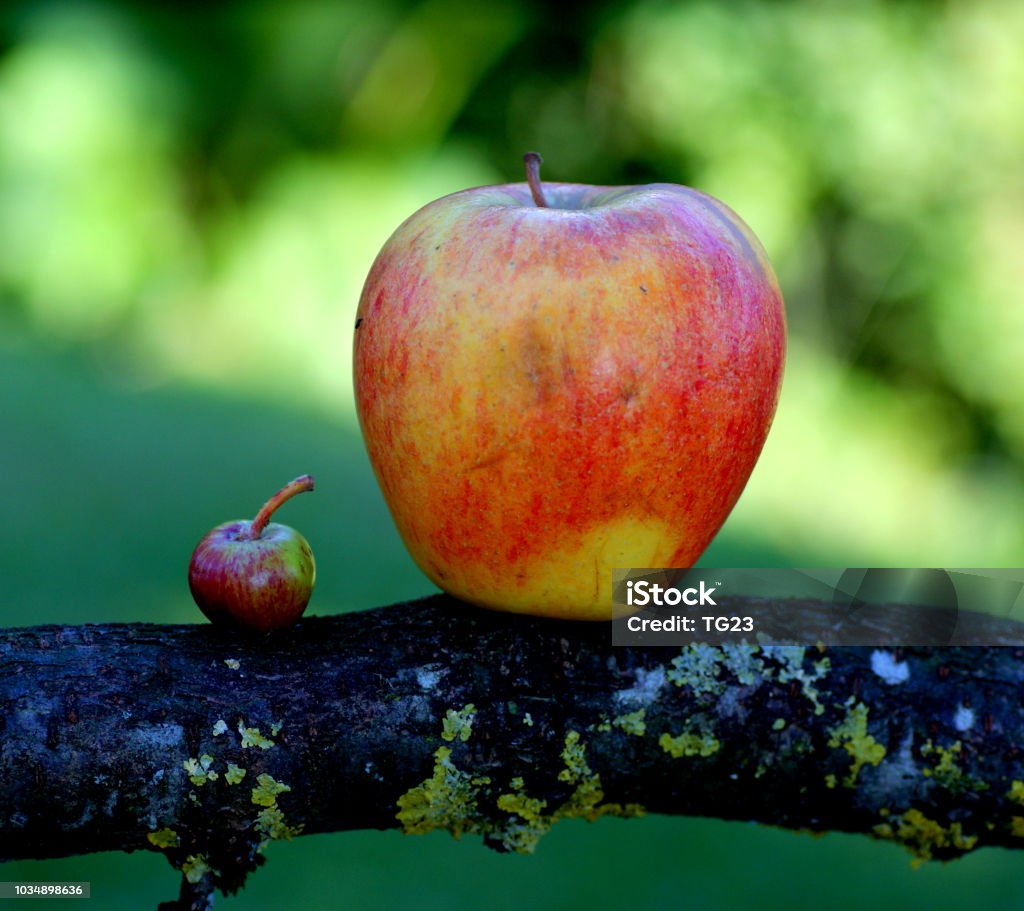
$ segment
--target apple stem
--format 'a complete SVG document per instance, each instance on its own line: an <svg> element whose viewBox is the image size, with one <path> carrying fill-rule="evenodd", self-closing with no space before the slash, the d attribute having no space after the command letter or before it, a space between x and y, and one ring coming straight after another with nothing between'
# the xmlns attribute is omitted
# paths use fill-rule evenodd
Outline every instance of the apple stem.
<svg viewBox="0 0 1024 911"><path fill-rule="evenodd" d="M270 518L277 508L297 494L314 490L314 478L307 474L298 477L287 484L276 493L263 505L250 525L249 538L256 539L260 537Z"/></svg>
<svg viewBox="0 0 1024 911"><path fill-rule="evenodd" d="M537 207L548 207L548 203L544 195L540 178L540 167L543 162L542 156L536 152L531 151L524 154L523 159L526 170L527 179L533 199Z"/></svg>

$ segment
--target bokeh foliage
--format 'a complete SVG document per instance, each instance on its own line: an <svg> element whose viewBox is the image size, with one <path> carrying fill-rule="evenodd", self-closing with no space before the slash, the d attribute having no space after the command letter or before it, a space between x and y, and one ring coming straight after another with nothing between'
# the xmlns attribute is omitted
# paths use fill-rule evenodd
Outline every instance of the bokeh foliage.
<svg viewBox="0 0 1024 911"><path fill-rule="evenodd" d="M221 4L184 14L172 7L88 3L12 5L3 23L6 50L0 65L0 310L11 324L96 349L141 384L179 379L318 405L351 418L348 336L362 279L379 245L406 215L435 196L476 183L519 178L519 153L528 146L546 152L549 178L611 183L661 179L692 184L720 196L751 222L776 263L788 304L792 343L785 397L770 445L734 521L745 533L788 542L821 561L979 565L1014 563L1024 547L1020 474L1024 449L1024 384L1019 379L1024 313L1024 179L1020 165L1024 143L1024 8L1006 0L965 3L610 3L565 5L555 14L542 3L429 0L416 4L306 1Z"/></svg>
<svg viewBox="0 0 1024 911"><path fill-rule="evenodd" d="M350 332L361 283L376 251L401 220L434 197L475 184L520 179L520 153L534 147L547 156L546 178L594 183L683 182L720 196L753 226L775 262L787 303L791 347L779 416L750 486L705 560L708 564L1019 565L1024 549L1024 167L1024 5L1007 0L967 2L689 2L653 0L558 4L519 0L241 1L198 7L90 1L6 3L0 16L0 467L7 494L0 550L0 623L197 619L182 582L189 547L206 527L254 508L271 487L304 470L317 474L321 490L288 508L322 561L315 610L329 612L370 606L429 591L395 536L361 450L351 404ZM335 907L308 884L331 868L335 891L363 882L365 907L462 903L519 908L494 892L532 881L531 904L552 908L589 907L615 893L637 904L803 906L787 889L826 870L807 894L855 895L878 869L877 906L919 901L940 908L1003 900L1021 862L999 852L912 874L892 847L834 838L820 842L706 822L653 820L556 831L535 860L495 858L476 847L361 833L274 846L305 879L303 907ZM93 878L116 907L138 907L158 858L138 857L5 866L10 876ZM273 861L237 907L281 907L295 882ZM739 889L729 869L761 853L760 888ZM622 863L651 865L648 879L615 869L616 839L633 843Z"/></svg>

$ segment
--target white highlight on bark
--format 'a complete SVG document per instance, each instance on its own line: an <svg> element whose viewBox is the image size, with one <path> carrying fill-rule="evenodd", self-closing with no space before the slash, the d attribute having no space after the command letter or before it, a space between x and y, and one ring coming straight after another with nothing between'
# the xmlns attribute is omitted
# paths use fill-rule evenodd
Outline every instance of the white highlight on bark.
<svg viewBox="0 0 1024 911"><path fill-rule="evenodd" d="M892 653L884 650L874 650L871 655L871 665L873 672L884 680L889 685L899 684L909 680L910 672L908 663L896 661Z"/></svg>
<svg viewBox="0 0 1024 911"><path fill-rule="evenodd" d="M960 704L954 714L953 725L957 731L964 732L972 728L975 721L975 714L973 710Z"/></svg>
<svg viewBox="0 0 1024 911"><path fill-rule="evenodd" d="M633 687L616 692L614 697L616 702L623 705L646 706L652 703L657 699L659 692L665 685L665 669L659 666L649 670L638 667L635 672L635 683Z"/></svg>

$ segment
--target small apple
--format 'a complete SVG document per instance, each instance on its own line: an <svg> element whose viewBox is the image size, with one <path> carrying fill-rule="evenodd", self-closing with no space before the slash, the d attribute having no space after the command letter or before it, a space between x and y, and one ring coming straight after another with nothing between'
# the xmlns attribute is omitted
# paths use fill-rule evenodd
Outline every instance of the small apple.
<svg viewBox="0 0 1024 911"><path fill-rule="evenodd" d="M774 414L783 373L785 324L782 296L765 251L733 210L702 192L668 183L623 188L540 182L538 154L526 154L527 183L467 189L434 201L410 217L388 240L373 264L359 302L354 345L354 380L358 415L371 462L402 538L419 566L440 588L484 607L566 618L606 619L612 616L612 568L689 567L704 550L735 504L761 451Z"/></svg>
<svg viewBox="0 0 1024 911"><path fill-rule="evenodd" d="M286 627L296 622L305 610L313 589L316 573L313 554L306 538L288 526L268 522L274 511L294 495L314 489L314 479L309 475L303 475L290 482L266 502L252 521L238 520L219 525L201 538L192 555L189 568L189 586L199 608L211 622L264 632Z"/></svg>

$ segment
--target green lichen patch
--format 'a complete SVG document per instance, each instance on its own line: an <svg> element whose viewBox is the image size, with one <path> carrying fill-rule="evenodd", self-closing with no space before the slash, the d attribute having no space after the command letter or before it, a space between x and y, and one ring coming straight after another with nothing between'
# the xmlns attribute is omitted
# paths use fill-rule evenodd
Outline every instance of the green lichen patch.
<svg viewBox="0 0 1024 911"><path fill-rule="evenodd" d="M600 776L592 770L586 758L586 746L577 731L571 730L566 735L562 757L566 767L558 775L559 780L576 785L575 792L553 813L553 821L570 818L582 818L591 822L605 815L624 816L640 816L646 811L638 804L601 803L604 796Z"/></svg>
<svg viewBox="0 0 1024 911"><path fill-rule="evenodd" d="M585 776L590 774L590 768L586 760L586 748L578 731L570 730L565 737L564 746L561 755L566 767L558 775L559 780L571 783L575 783Z"/></svg>
<svg viewBox="0 0 1024 911"><path fill-rule="evenodd" d="M532 853L540 839L557 820L567 818L595 819L605 815L636 816L645 811L637 804L601 804L603 797L600 778L590 767L586 757L586 747L579 732L571 729L566 735L561 755L565 767L558 773L558 780L572 786L572 792L559 806L551 811L549 801L528 795L522 776L513 777L505 793L495 794L489 777L474 776L454 765L452 747L441 746L434 752L434 764L431 776L398 798L396 816L405 834L424 834L439 828L448 831L457 838L465 833L481 835L510 851ZM495 817L494 809L503 815Z"/></svg>
<svg viewBox="0 0 1024 911"><path fill-rule="evenodd" d="M545 803L516 795L503 795L499 799L499 808L511 813L510 819L498 827L496 833L504 849L518 853L533 854L540 840L560 818L568 818L567 814L559 812L544 814L537 808ZM602 816L637 817L644 815L645 809L639 804L609 804L601 804L595 818Z"/></svg>
<svg viewBox="0 0 1024 911"><path fill-rule="evenodd" d="M530 712L526 712L523 717L523 724L530 727L534 726L534 721Z"/></svg>
<svg viewBox="0 0 1024 911"><path fill-rule="evenodd" d="M495 833L503 848L509 851L521 854L533 854L540 840L550 829L553 822L553 817L531 809L530 799L526 798L522 803L507 799L515 795L501 795L498 802L499 809L509 813L509 818L502 824L498 826Z"/></svg>
<svg viewBox="0 0 1024 911"><path fill-rule="evenodd" d="M1010 822L1010 834L1015 837L1019 837L1024 838L1024 817L1018 816L1012 816Z"/></svg>
<svg viewBox="0 0 1024 911"><path fill-rule="evenodd" d="M978 841L977 836L964 834L960 822L952 822L947 827L926 816L919 810L912 808L897 816L888 816L889 821L874 826L873 831L877 837L899 842L915 856L915 866L931 859L936 851L941 851L946 854L952 853L963 854L973 849Z"/></svg>
<svg viewBox="0 0 1024 911"><path fill-rule="evenodd" d="M1024 805L1024 782L1017 780L1011 782L1011 786L1006 796L1013 802Z"/></svg>
<svg viewBox="0 0 1024 911"><path fill-rule="evenodd" d="M575 785L575 789L566 801L556 809L552 816L552 822L567 818L581 818L593 821L605 815L632 816L641 815L646 811L638 804L601 803L604 796L600 776L591 769L586 757L586 746L577 730L569 730L566 735L561 756L566 766L559 773L558 780Z"/></svg>
<svg viewBox="0 0 1024 911"><path fill-rule="evenodd" d="M720 748L720 742L708 733L701 734L683 733L676 737L664 732L659 739L659 745L674 758L680 758L697 756L708 757L715 754Z"/></svg>
<svg viewBox="0 0 1024 911"><path fill-rule="evenodd" d="M566 766L558 774L558 780L577 786L575 790L565 803L557 811L558 818L573 818L580 817L592 820L601 815L598 806L604 796L599 775L592 771L586 759L586 747L578 731L571 730L567 733L561 755Z"/></svg>
<svg viewBox="0 0 1024 911"><path fill-rule="evenodd" d="M229 762L224 776L228 785L234 785L240 783L245 777L247 773L246 769Z"/></svg>
<svg viewBox="0 0 1024 911"><path fill-rule="evenodd" d="M764 656L771 659L779 665L775 676L779 683L796 682L800 685L802 694L813 704L815 716L824 714L824 707L821 703L816 685L818 681L824 679L830 671L830 661L826 656L807 665L807 648L800 646L763 646Z"/></svg>
<svg viewBox="0 0 1024 911"><path fill-rule="evenodd" d="M508 793L500 795L497 800L497 806L502 810L509 813L514 813L529 821L538 821L542 816L548 801L530 797L524 793Z"/></svg>
<svg viewBox="0 0 1024 911"><path fill-rule="evenodd" d="M642 708L634 712L618 716L611 721L613 725L628 734L636 736L643 736L646 732L646 709Z"/></svg>
<svg viewBox="0 0 1024 911"><path fill-rule="evenodd" d="M484 833L487 827L477 810L477 803L481 787L490 783L490 778L475 777L457 768L452 759L452 748L440 747L434 752L434 767L430 777L401 796L397 802L398 810L396 816L406 834L424 834L435 829L445 829L458 839L463 832ZM476 706L470 702L460 710L448 709L442 721L442 740L466 742L471 735Z"/></svg>
<svg viewBox="0 0 1024 911"><path fill-rule="evenodd" d="M212 735L216 737L227 733L229 729L225 719L219 719L214 723L212 730Z"/></svg>
<svg viewBox="0 0 1024 911"><path fill-rule="evenodd" d="M269 841L289 839L301 833L303 825L292 827L287 823L284 813L277 804L277 796L291 791L291 787L264 773L257 776L257 784L251 791L252 804L263 807L254 820L254 829L262 837L258 848L261 852Z"/></svg>
<svg viewBox="0 0 1024 911"><path fill-rule="evenodd" d="M288 840L302 833L303 825L293 827L287 824L283 811L275 805L264 809L257 815L255 822L255 829L264 838L259 848L262 849L268 841L279 840Z"/></svg>
<svg viewBox="0 0 1024 911"><path fill-rule="evenodd" d="M686 686L696 695L720 695L726 688L725 675L732 675L740 685L755 686L766 680L776 680L780 683L798 682L803 695L811 702L817 715L824 712L816 684L830 673L830 661L826 656L812 661L808 655L809 649L801 646L761 646L742 643L732 643L717 647L699 644L685 646L666 672L666 678L678 687Z"/></svg>
<svg viewBox="0 0 1024 911"><path fill-rule="evenodd" d="M548 805L547 801L530 797L526 792L522 778L514 778L510 783L511 793L501 794L497 800L498 809L510 814L509 818L496 826L494 832L505 849L519 853L533 853L539 840L560 819L581 818L593 821L603 816L635 817L645 814L645 809L638 804L601 803L603 792L599 775L593 772L586 758L586 749L579 732L570 730L566 736L562 757L566 765L559 775L559 780L574 785L575 789L565 802L550 813L544 812Z"/></svg>
<svg viewBox="0 0 1024 911"><path fill-rule="evenodd" d="M926 758L932 757L934 764L930 769L923 769L922 774L956 794L969 790L980 791L988 790L988 783L965 773L958 764L963 748L961 741L955 740L948 746L938 746L929 739L921 749L921 754Z"/></svg>
<svg viewBox="0 0 1024 911"><path fill-rule="evenodd" d="M609 816L624 818L637 818L645 816L647 812L646 808L642 804L636 803L620 803L611 802L600 805L598 817Z"/></svg>
<svg viewBox="0 0 1024 911"><path fill-rule="evenodd" d="M224 663L229 669L236 670L240 669L240 661L237 659L224 659Z"/></svg>
<svg viewBox="0 0 1024 911"><path fill-rule="evenodd" d="M922 757L935 757L937 760L933 766L922 770L923 776L931 778L938 784L955 793L960 793L967 790L979 791L988 789L989 784L964 773L958 763L962 750L962 743L958 740L947 747L935 745L929 739L921 748Z"/></svg>
<svg viewBox="0 0 1024 911"><path fill-rule="evenodd" d="M550 829L549 817L545 817L543 821L537 823L510 821L500 828L497 833L502 848L508 851L521 854L533 854L540 840Z"/></svg>
<svg viewBox="0 0 1024 911"><path fill-rule="evenodd" d="M181 869L184 876L189 883L195 884L200 882L204 876L214 872L207 863L204 854L196 854L188 856L182 865Z"/></svg>
<svg viewBox="0 0 1024 911"><path fill-rule="evenodd" d="M460 710L448 709L442 723L442 731L441 736L444 741L452 742L457 738L462 742L466 742L470 737L472 732L473 718L476 713L476 706L471 703L466 705Z"/></svg>
<svg viewBox="0 0 1024 911"><path fill-rule="evenodd" d="M162 849L172 848L178 846L179 840L177 832L173 829L166 827L156 831L147 833L147 840L156 847Z"/></svg>
<svg viewBox="0 0 1024 911"><path fill-rule="evenodd" d="M258 727L246 727L241 719L238 723L238 731L241 736L241 746L244 748L257 748L265 750L269 749L275 746L275 742L270 738L263 735Z"/></svg>
<svg viewBox="0 0 1024 911"><path fill-rule="evenodd" d="M270 728L272 737L277 737L282 729L284 725L282 721L273 721Z"/></svg>
<svg viewBox="0 0 1024 911"><path fill-rule="evenodd" d="M550 828L553 823L552 817L543 813L548 801L530 797L524 791L524 784L522 778L516 778L509 784L513 792L500 795L497 799L497 807L504 812L510 814L510 818L499 828L502 845L508 850L518 853L533 853L539 840Z"/></svg>
<svg viewBox="0 0 1024 911"><path fill-rule="evenodd" d="M291 792L291 787L275 780L270 774L262 773L257 778L257 786L252 788L251 797L252 803L269 808L276 805L277 796L282 793Z"/></svg>
<svg viewBox="0 0 1024 911"><path fill-rule="evenodd" d="M761 647L740 643L727 643L722 646L723 665L737 680L742 685L754 685L765 676L765 666L761 656Z"/></svg>
<svg viewBox="0 0 1024 911"><path fill-rule="evenodd" d="M963 747L959 739L948 747L934 745L929 739L921 748L922 757L936 756L938 760L934 766L923 770L923 775L927 777L934 777L937 782L947 785L960 777L962 773L956 762Z"/></svg>
<svg viewBox="0 0 1024 911"><path fill-rule="evenodd" d="M834 748L843 747L853 760L848 774L843 781L844 786L851 788L855 787L857 778L862 767L866 764L879 765L886 754L885 747L867 733L867 724L868 708L861 702L856 702L853 696L846 703L848 710L843 721L832 730L828 745Z"/></svg>
<svg viewBox="0 0 1024 911"><path fill-rule="evenodd" d="M399 810L396 816L406 834L424 834L438 828L450 831L456 839L464 832L481 831L477 803L480 787L491 782L488 778L476 778L456 767L451 758L452 750L448 747L439 747L434 754L435 761L431 777L401 796L397 803Z"/></svg>
<svg viewBox="0 0 1024 911"><path fill-rule="evenodd" d="M785 719L781 717L775 719L771 728L775 731L780 731L785 728L787 723Z"/></svg>
<svg viewBox="0 0 1024 911"><path fill-rule="evenodd" d="M672 660L671 666L666 672L666 678L677 687L687 686L695 695L719 695L725 690L725 683L720 678L720 671L724 655L720 649L704 644L691 644L683 647L681 653Z"/></svg>
<svg viewBox="0 0 1024 911"><path fill-rule="evenodd" d="M216 781L219 777L218 773L211 769L215 758L208 754L203 754L198 759L192 758L183 761L182 765L189 777L190 782L197 787L202 787L208 782Z"/></svg>

